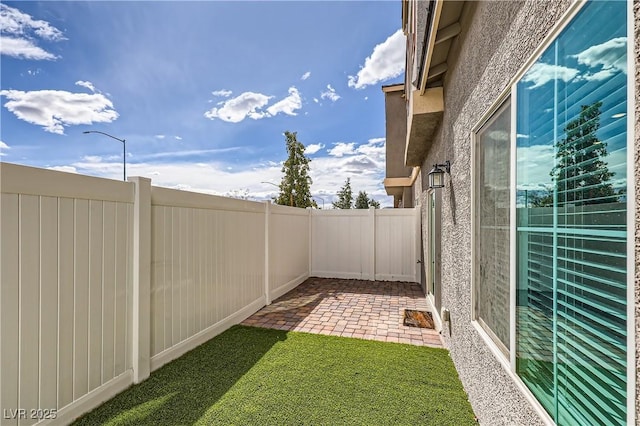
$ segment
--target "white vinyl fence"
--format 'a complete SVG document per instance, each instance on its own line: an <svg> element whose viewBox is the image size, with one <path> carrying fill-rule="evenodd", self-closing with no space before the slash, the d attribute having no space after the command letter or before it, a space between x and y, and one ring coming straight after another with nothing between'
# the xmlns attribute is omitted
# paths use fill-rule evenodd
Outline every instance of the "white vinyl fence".
<svg viewBox="0 0 640 426"><path fill-rule="evenodd" d="M151 280L151 365L153 369L191 349L194 336L199 336L198 344L203 342L258 310L265 304L265 208L264 204L160 188L153 188L151 198L152 231Z"/></svg>
<svg viewBox="0 0 640 426"><path fill-rule="evenodd" d="M82 413L122 390L132 383L131 332L132 310L132 244L134 184L18 166L2 163L0 167L1 208L0 213L0 369L2 425L31 424L47 417L56 417L64 422L74 417L65 417L63 407L71 407L71 412Z"/></svg>
<svg viewBox="0 0 640 426"><path fill-rule="evenodd" d="M154 370L242 320L312 276L417 281L416 242L419 216L415 210L315 211L153 187L149 179L132 177L128 183L15 165L0 162L0 396L2 425L66 424L131 385L145 379Z"/></svg>
<svg viewBox="0 0 640 426"><path fill-rule="evenodd" d="M288 292L309 277L311 252L310 251L310 227L312 210L306 210L277 205L267 204L268 217L268 271L269 283L267 295L267 304L271 303L272 300Z"/></svg>
<svg viewBox="0 0 640 426"><path fill-rule="evenodd" d="M420 220L419 209L400 209L378 210L312 210L312 247L311 276L324 277L419 282L420 273L419 256Z"/></svg>

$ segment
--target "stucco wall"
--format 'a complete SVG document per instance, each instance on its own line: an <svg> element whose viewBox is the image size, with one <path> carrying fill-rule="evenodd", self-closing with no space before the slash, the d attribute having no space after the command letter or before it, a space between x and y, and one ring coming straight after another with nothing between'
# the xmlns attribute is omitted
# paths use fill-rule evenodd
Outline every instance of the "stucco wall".
<svg viewBox="0 0 640 426"><path fill-rule="evenodd" d="M479 421L486 425L535 425L543 423L472 325L471 286L471 130L506 88L510 80L534 52L550 29L564 13L571 2L564 0L551 2L469 2L462 16L462 31L449 54L449 70L445 80L445 109L443 121L437 132L434 144L422 166L423 170L429 170L431 164L451 161L451 174L447 186L442 189L442 228L441 259L442 305L451 311L451 337L446 326L443 336ZM421 204L426 206L426 192L422 191Z"/></svg>
<svg viewBox="0 0 640 426"><path fill-rule="evenodd" d="M398 90L385 92L385 109L386 131L386 177L405 177L410 176L412 168L404 166L404 150L406 142L407 116L407 110L406 101L404 97L404 90Z"/></svg>

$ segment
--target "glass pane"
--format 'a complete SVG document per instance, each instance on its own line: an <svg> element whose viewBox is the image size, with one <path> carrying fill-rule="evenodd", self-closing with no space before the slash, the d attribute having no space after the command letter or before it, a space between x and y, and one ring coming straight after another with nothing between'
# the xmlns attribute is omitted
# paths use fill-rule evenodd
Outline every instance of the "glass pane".
<svg viewBox="0 0 640 426"><path fill-rule="evenodd" d="M517 128L517 272L517 352L516 371L558 424L596 424L617 425L626 423L626 323L626 261L626 168L627 146L626 4L622 1L603 2L595 1L587 4L518 83Z"/></svg>
<svg viewBox="0 0 640 426"><path fill-rule="evenodd" d="M503 347L503 351L508 352L510 340L509 333L510 279L509 262L504 260L509 258L509 226L510 196L509 192L510 136L510 103L506 102L478 133L476 162L477 201L475 207L475 216L478 224L476 238L475 311L476 317L484 327L488 329Z"/></svg>

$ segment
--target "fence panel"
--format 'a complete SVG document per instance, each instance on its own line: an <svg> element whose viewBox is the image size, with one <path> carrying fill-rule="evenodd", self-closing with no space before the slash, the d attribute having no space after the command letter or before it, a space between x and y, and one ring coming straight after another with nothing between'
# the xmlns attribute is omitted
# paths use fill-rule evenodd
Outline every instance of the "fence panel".
<svg viewBox="0 0 640 426"><path fill-rule="evenodd" d="M310 260L309 230L311 215L309 210L277 205L269 205L269 227L268 231L269 239L268 261L269 265L269 288L268 301L272 300L286 293L309 277Z"/></svg>
<svg viewBox="0 0 640 426"><path fill-rule="evenodd" d="M59 410L58 420L70 419L83 411L82 407L116 393L131 383L130 363L124 362L116 372L109 365L117 357L127 360L127 313L129 308L126 290L132 276L127 272L131 262L128 252L132 214L133 185L125 183L20 166L0 163L1 201L1 271L0 324L2 407L8 410L25 409L23 413L3 414L2 424L34 424L38 420L29 414L31 410ZM115 330L110 326L117 322L116 312L104 295L117 294L117 288L122 288L119 301L124 320ZM121 240L121 252L115 251L115 239ZM115 232L117 226L124 232Z"/></svg>
<svg viewBox="0 0 640 426"><path fill-rule="evenodd" d="M338 278L370 279L374 267L371 252L374 242L372 228L372 216L368 210L314 210L312 224L312 276Z"/></svg>
<svg viewBox="0 0 640 426"><path fill-rule="evenodd" d="M418 250L416 246L419 219L415 209L371 210L342 210L312 211L312 266L311 275L321 277L408 281L417 282L419 278L419 270L416 265Z"/></svg>
<svg viewBox="0 0 640 426"><path fill-rule="evenodd" d="M265 304L265 204L154 187L152 191L151 271L151 369L155 369L247 317Z"/></svg>
<svg viewBox="0 0 640 426"><path fill-rule="evenodd" d="M416 251L416 241L419 230L415 209L376 210L376 223L375 227L376 233L375 252L376 280L403 281L418 281L417 268L417 261L419 257L419 251Z"/></svg>

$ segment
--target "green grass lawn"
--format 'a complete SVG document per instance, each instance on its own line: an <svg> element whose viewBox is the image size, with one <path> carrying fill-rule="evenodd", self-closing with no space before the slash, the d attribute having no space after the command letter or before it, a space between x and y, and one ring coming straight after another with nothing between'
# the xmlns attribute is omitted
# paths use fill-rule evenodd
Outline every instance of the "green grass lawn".
<svg viewBox="0 0 640 426"><path fill-rule="evenodd" d="M447 350L442 349L249 327L235 326L180 358L152 373L149 379L132 387L77 421L75 425L292 425L352 424L371 425L474 425L474 415Z"/></svg>

